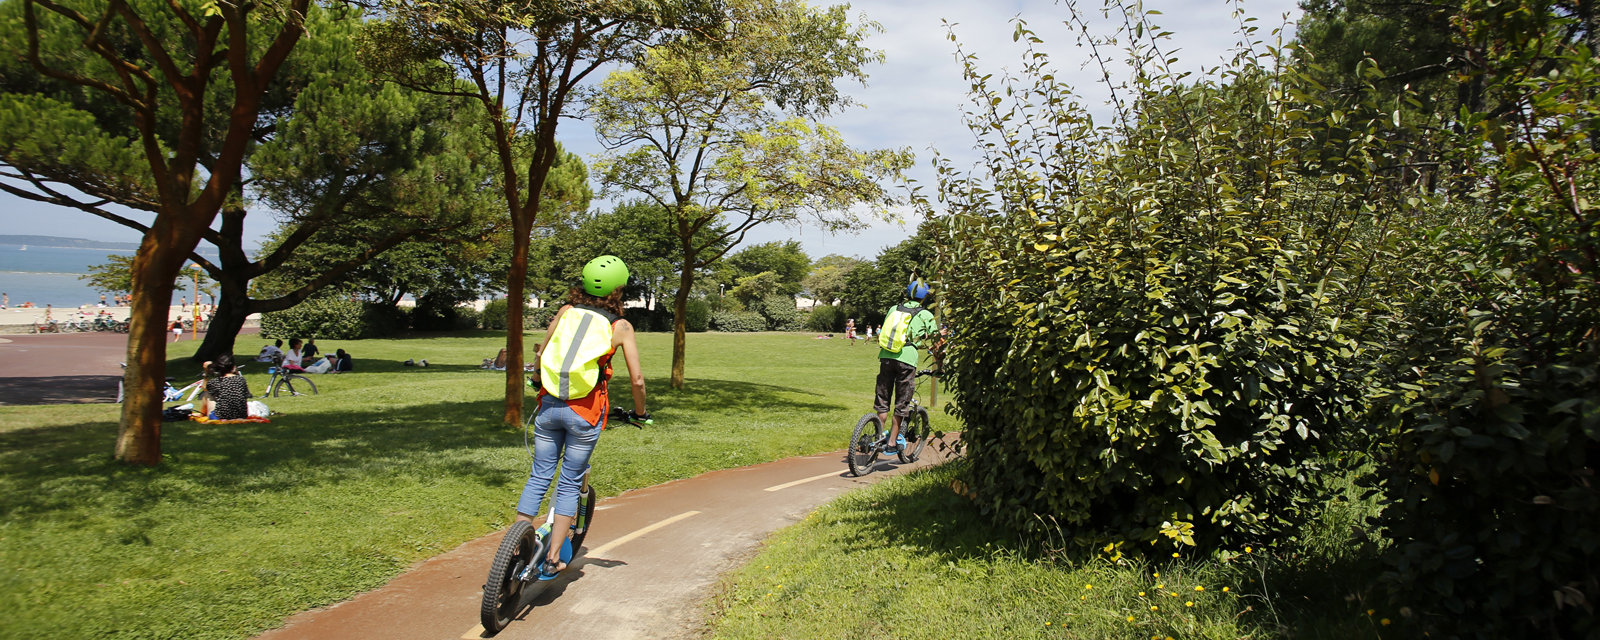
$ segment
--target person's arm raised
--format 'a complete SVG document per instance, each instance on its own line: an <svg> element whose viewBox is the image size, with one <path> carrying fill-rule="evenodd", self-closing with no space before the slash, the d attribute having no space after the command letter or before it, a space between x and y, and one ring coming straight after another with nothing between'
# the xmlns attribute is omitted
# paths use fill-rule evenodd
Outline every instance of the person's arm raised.
<svg viewBox="0 0 1600 640"><path fill-rule="evenodd" d="M629 371L635 413L640 416L649 416L646 407L646 392L645 381L637 350L635 332L631 324L625 320L621 320L616 325L613 346L621 348Z"/></svg>

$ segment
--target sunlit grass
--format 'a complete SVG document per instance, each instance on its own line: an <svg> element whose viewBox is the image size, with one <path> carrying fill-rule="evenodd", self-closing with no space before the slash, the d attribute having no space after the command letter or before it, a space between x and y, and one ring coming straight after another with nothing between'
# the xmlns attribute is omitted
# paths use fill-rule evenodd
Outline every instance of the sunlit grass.
<svg viewBox="0 0 1600 640"><path fill-rule="evenodd" d="M155 469L132 469L111 461L117 408L108 404L0 408L0 637L238 638L272 627L293 612L334 602L382 584L411 564L508 524L530 463L520 432L500 426L504 374L477 368L503 345L503 335L473 333L416 339L325 342L323 349L345 348L356 357L356 373L318 376L319 396L264 399L278 415L268 424L214 425L167 423L162 437L166 463ZM613 427L602 437L595 455L595 484L603 496L724 468L842 448L856 419L871 405L876 350L794 334L691 334L687 388L674 392L668 385L670 335L646 333L639 338L656 423L644 431ZM199 370L185 359L195 343L171 345L171 374L186 380ZM252 363L247 370L252 392L265 392L265 366ZM240 354L253 354L262 343L246 339L239 343ZM427 369L400 366L407 358L430 361ZM613 394L622 406L631 406L625 386Z"/></svg>
<svg viewBox="0 0 1600 640"><path fill-rule="evenodd" d="M1070 561L1048 556L989 523L970 502L954 493L955 463L887 480L833 501L797 524L776 533L752 561L727 578L712 604L713 638L1158 638L1377 638L1386 613L1365 602L1374 576L1370 558L1351 553L1253 549L1205 558L1164 558L1157 563L1103 558ZM1312 538L1343 539L1351 506L1340 502L1308 532Z"/></svg>

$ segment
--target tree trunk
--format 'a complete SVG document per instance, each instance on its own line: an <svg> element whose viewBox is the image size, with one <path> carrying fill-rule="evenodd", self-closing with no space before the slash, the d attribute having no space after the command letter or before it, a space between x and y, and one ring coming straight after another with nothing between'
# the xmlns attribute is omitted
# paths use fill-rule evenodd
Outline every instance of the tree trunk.
<svg viewBox="0 0 1600 640"><path fill-rule="evenodd" d="M680 389L684 386L686 365L686 331L687 301L691 291L694 279L694 254L686 250L680 281L680 286L675 296L674 305L675 314L674 323L673 357L671 370L670 383L674 389Z"/></svg>
<svg viewBox="0 0 1600 640"><path fill-rule="evenodd" d="M523 310L526 299L525 289L532 215L520 215L513 218L513 252L507 280L506 352L506 380L503 421L509 427L521 427L525 394Z"/></svg>
<svg viewBox="0 0 1600 640"><path fill-rule="evenodd" d="M180 267L193 248L193 240L185 247L176 246L179 242L165 243L157 240L165 221L158 219L154 228L146 234L134 262L133 274L133 306L131 310L124 379L124 396L115 456L124 463L151 466L161 463L161 433L163 404L162 385L165 378L166 350L171 296Z"/></svg>
<svg viewBox="0 0 1600 640"><path fill-rule="evenodd" d="M219 283L220 293L220 300L202 343L192 359L196 362L215 360L216 356L223 354L233 354L238 358L234 351L237 337L251 311L251 301L244 286L227 286Z"/></svg>

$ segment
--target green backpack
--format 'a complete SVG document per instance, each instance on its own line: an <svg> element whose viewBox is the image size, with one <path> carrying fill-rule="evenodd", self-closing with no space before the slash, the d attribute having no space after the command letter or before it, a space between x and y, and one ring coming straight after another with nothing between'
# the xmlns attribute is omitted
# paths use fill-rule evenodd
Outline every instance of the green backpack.
<svg viewBox="0 0 1600 640"><path fill-rule="evenodd" d="M899 353L906 345L911 323L917 314L927 310L919 306L909 306L902 304L895 307L888 315L883 326L880 331L878 341L881 348L892 353Z"/></svg>

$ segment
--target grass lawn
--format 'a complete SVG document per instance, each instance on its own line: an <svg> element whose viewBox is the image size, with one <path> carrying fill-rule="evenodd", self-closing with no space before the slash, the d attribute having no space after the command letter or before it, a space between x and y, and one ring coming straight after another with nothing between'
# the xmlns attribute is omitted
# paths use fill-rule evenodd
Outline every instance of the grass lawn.
<svg viewBox="0 0 1600 640"><path fill-rule="evenodd" d="M987 524L971 503L951 490L957 462L887 480L829 503L802 522L777 532L749 564L729 576L711 604L713 638L1128 638L1257 638L1337 639L1403 637L1399 625L1385 627L1382 621L1401 617L1362 590L1375 578L1371 557L1344 541L1364 509L1334 501L1298 552L1265 553L1260 548L1231 559L1175 559L1157 564L1099 559L1074 563L1040 560L1041 554L1018 546L1016 538Z"/></svg>
<svg viewBox="0 0 1600 640"><path fill-rule="evenodd" d="M520 432L499 425L503 374L477 368L503 345L503 335L485 332L407 339L327 342L322 349L345 348L355 356L356 373L316 377L320 396L264 399L278 413L271 424L219 425L168 422L162 434L166 463L154 469L128 468L111 460L117 417L115 405L0 407L0 617L0 637L239 638L276 626L285 616L377 587L410 565L508 524L530 463ZM720 469L842 448L858 416L870 408L876 349L839 340L814 341L809 334L690 334L687 388L674 392L668 385L671 334L642 334L639 339L656 424L644 430L612 428L599 441L594 482L603 496ZM185 380L199 369L185 359L196 343L170 344L170 374ZM264 365L252 363L247 372L252 392L265 391ZM263 341L243 339L239 351L252 355ZM406 358L429 360L427 369L401 367ZM631 408L624 383L615 397ZM935 427L950 428L949 418L938 416Z"/></svg>

